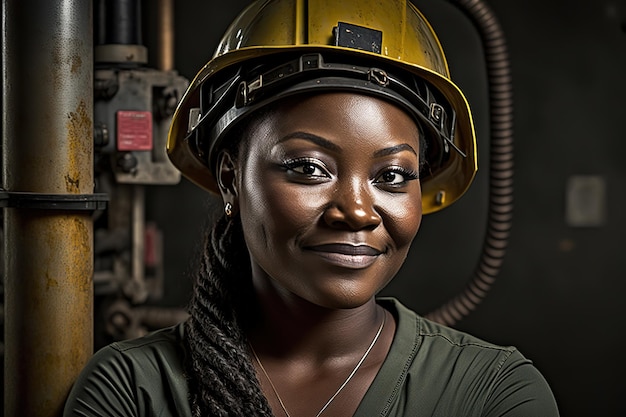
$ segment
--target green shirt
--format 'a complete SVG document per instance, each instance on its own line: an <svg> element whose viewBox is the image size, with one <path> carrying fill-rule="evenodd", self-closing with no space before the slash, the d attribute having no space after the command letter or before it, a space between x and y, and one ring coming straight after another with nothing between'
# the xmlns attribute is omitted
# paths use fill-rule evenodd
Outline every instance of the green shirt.
<svg viewBox="0 0 626 417"><path fill-rule="evenodd" d="M557 417L558 413L554 398L548 384L535 367L514 348L497 346L422 318L393 299L386 298L378 301L396 316L397 328L391 348L379 372L357 410L355 417L389 416L394 417L469 417L473 416L492 417ZM183 325L178 325L135 340L114 343L97 352L81 374L74 386L67 403L64 416L189 416L188 391L183 371Z"/></svg>

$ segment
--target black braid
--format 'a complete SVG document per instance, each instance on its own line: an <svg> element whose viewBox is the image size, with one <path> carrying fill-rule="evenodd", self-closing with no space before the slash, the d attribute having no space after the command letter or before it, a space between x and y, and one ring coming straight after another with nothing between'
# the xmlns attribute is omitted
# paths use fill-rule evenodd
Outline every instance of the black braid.
<svg viewBox="0 0 626 417"><path fill-rule="evenodd" d="M239 218L228 220L222 216L208 234L189 309L190 315L185 328L185 340L188 352L186 366L193 417L222 416L250 417L257 416L272 416L271 410L258 382L253 364L250 359L247 341L244 331L253 303L250 264L242 261L249 259Z"/></svg>

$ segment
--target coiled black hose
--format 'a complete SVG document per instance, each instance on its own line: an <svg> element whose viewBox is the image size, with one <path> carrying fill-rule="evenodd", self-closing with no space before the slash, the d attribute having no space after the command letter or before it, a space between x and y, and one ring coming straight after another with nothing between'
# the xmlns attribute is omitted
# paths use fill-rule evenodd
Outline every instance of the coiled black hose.
<svg viewBox="0 0 626 417"><path fill-rule="evenodd" d="M480 35L485 54L488 82L490 113L490 151L489 196L487 227L481 256L470 280L462 292L440 307L425 315L430 319L446 325L453 325L474 310L485 297L493 285L503 263L512 224L513 202L513 92L509 58L505 37L497 18L488 5L481 0L447 0L459 7L476 27Z"/></svg>

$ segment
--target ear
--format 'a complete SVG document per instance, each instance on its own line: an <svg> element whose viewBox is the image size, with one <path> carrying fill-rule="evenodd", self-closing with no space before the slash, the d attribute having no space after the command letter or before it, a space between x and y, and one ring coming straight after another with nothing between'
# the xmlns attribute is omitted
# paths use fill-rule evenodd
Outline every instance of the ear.
<svg viewBox="0 0 626 417"><path fill-rule="evenodd" d="M218 157L217 174L217 180L224 204L229 203L232 205L234 214L238 211L238 182L237 180L238 166L235 160L229 152L225 150L222 150Z"/></svg>

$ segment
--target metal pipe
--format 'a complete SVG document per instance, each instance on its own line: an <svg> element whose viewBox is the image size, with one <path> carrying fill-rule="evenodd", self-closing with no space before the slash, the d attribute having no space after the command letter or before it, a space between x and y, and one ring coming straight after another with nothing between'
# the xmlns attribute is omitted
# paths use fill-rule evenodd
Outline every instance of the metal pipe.
<svg viewBox="0 0 626 417"><path fill-rule="evenodd" d="M107 14L107 0L94 0L93 13L93 20L94 42L94 46L103 45L107 43L107 26L106 22Z"/></svg>
<svg viewBox="0 0 626 417"><path fill-rule="evenodd" d="M81 0L5 0L2 7L3 41L3 134L2 179L4 189L10 192L27 192L57 196L72 195L91 195L93 191L93 71L92 2ZM6 417L23 416L51 417L60 415L68 391L93 351L93 225L91 212L64 208L5 208L4 224L5 274L5 379L4 408Z"/></svg>
<svg viewBox="0 0 626 417"><path fill-rule="evenodd" d="M106 25L106 31L105 44L138 45L142 45L141 20L141 0L115 0L113 1L105 1L105 11L106 15L104 21Z"/></svg>
<svg viewBox="0 0 626 417"><path fill-rule="evenodd" d="M157 36L158 45L157 50L157 69L164 71L172 71L174 68L174 4L173 0L158 0L158 7L157 11L158 15Z"/></svg>
<svg viewBox="0 0 626 417"><path fill-rule="evenodd" d="M130 288L127 288L127 294L135 304L146 302L149 295L145 278L145 264L144 260L145 242L145 188L141 185L132 185L132 206L130 215L132 228L132 247L131 251L132 255L131 274L131 278L129 282Z"/></svg>

